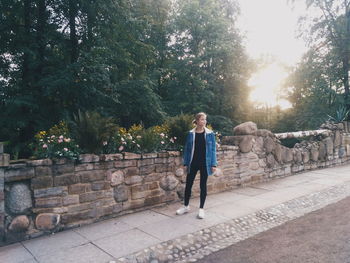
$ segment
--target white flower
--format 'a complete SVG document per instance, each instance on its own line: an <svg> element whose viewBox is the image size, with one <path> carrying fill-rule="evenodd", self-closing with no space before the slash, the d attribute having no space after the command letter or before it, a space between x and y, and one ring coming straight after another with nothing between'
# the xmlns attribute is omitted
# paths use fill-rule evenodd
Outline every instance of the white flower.
<svg viewBox="0 0 350 263"><path fill-rule="evenodd" d="M68 150L68 148L64 148L63 150L67 152Z"/></svg>
<svg viewBox="0 0 350 263"><path fill-rule="evenodd" d="M45 149L48 147L47 144L45 144L41 147Z"/></svg>
<svg viewBox="0 0 350 263"><path fill-rule="evenodd" d="M174 139L172 137L170 140L171 143L174 143Z"/></svg>
<svg viewBox="0 0 350 263"><path fill-rule="evenodd" d="M139 135L135 138L139 139L143 138Z"/></svg>
<svg viewBox="0 0 350 263"><path fill-rule="evenodd" d="M166 142L162 141L161 140L161 144L164 144Z"/></svg>
<svg viewBox="0 0 350 263"><path fill-rule="evenodd" d="M108 144L108 143L109 142L105 141L102 143L104 146Z"/></svg>
<svg viewBox="0 0 350 263"><path fill-rule="evenodd" d="M117 149L121 152L124 148L124 146L121 146Z"/></svg>
<svg viewBox="0 0 350 263"><path fill-rule="evenodd" d="M140 146L141 145L137 144L137 147L140 148Z"/></svg>
<svg viewBox="0 0 350 263"><path fill-rule="evenodd" d="M160 133L160 136L163 137L165 136L164 133Z"/></svg>

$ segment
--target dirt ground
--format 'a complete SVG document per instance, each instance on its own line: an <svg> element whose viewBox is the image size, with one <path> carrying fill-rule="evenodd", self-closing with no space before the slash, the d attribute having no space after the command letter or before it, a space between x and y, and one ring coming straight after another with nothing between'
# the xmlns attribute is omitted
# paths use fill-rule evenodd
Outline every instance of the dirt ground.
<svg viewBox="0 0 350 263"><path fill-rule="evenodd" d="M205 263L229 263L322 263L350 263L350 197L294 220L245 240L212 254L196 262Z"/></svg>

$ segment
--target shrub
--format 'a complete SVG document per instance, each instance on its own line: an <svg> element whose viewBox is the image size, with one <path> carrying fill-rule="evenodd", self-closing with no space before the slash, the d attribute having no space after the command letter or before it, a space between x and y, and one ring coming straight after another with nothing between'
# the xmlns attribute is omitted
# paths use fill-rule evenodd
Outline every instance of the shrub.
<svg viewBox="0 0 350 263"><path fill-rule="evenodd" d="M189 130L191 130L194 126L192 123L193 119L193 115L180 114L180 115L173 117L168 118L165 122L165 124L168 128L169 130L169 136L172 138L176 138L176 143L177 147L181 150L183 147L185 143L187 134Z"/></svg>
<svg viewBox="0 0 350 263"><path fill-rule="evenodd" d="M65 157L71 159L77 159L80 152L79 146L76 143L71 137L66 122L63 121L58 124L54 126L47 131L41 131L35 135L35 141L33 145L34 151L34 157L39 158L52 158Z"/></svg>
<svg viewBox="0 0 350 263"><path fill-rule="evenodd" d="M98 154L104 152L106 147L109 143L113 141L112 138L115 134L117 130L117 126L115 123L113 118L102 117L99 113L95 112L88 112L82 113L80 110L76 116L75 114L71 123L72 133L78 144L84 152ZM109 152L112 150L111 147L107 147Z"/></svg>

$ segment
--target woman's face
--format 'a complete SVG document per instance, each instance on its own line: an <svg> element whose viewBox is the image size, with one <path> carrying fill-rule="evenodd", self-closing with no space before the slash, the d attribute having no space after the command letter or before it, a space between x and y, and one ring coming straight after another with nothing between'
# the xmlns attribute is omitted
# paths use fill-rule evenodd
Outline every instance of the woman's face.
<svg viewBox="0 0 350 263"><path fill-rule="evenodd" d="M207 122L206 117L207 116L201 116L197 121L197 126L200 127L205 127Z"/></svg>

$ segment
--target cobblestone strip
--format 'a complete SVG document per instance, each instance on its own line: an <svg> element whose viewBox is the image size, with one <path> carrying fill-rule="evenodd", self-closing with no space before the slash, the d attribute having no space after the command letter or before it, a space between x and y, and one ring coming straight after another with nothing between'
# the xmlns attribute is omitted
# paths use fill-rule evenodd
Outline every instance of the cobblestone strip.
<svg viewBox="0 0 350 263"><path fill-rule="evenodd" d="M140 263L182 262L194 262L203 257L260 233L316 210L320 209L330 204L334 203L343 199L350 195L350 183L330 187L325 190L300 197L263 210L238 218L204 229L194 233L185 235L176 239L167 241L122 258L120 258L115 262Z"/></svg>

